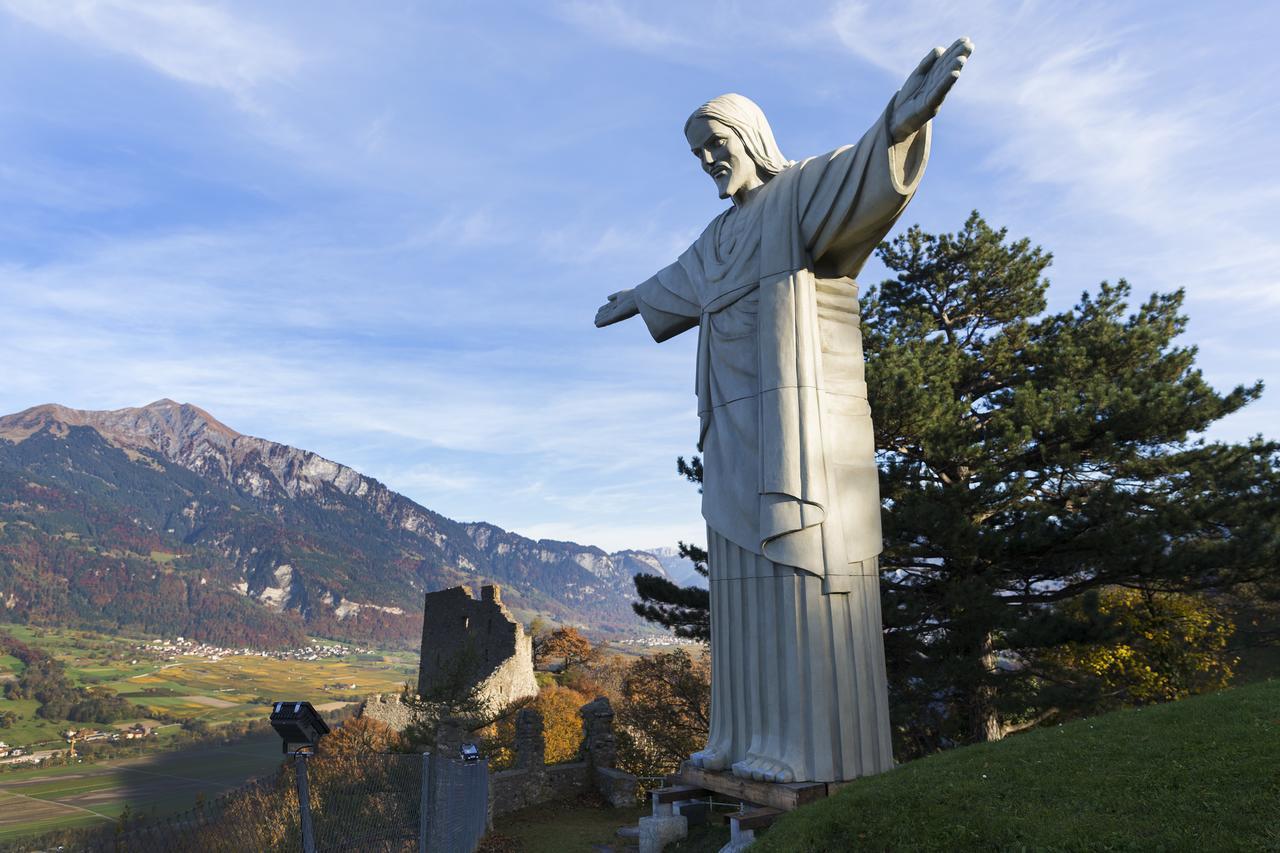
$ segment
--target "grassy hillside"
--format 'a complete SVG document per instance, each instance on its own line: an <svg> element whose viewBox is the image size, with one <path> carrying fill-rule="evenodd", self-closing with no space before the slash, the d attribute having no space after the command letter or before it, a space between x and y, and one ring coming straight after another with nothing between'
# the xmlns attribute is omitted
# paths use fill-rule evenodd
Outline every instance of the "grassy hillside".
<svg viewBox="0 0 1280 853"><path fill-rule="evenodd" d="M1163 705L1126 711L1015 736L1001 743L967 747L907 764L889 773L850 785L832 798L789 814L760 838L758 851L909 850L1280 850L1280 679Z"/></svg>

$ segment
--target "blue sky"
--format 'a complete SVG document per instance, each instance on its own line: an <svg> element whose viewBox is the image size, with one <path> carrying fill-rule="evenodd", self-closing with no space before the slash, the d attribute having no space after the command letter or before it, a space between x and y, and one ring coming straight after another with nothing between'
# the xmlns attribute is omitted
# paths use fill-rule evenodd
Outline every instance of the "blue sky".
<svg viewBox="0 0 1280 853"><path fill-rule="evenodd" d="M0 0L0 412L52 401L80 408L120 408L168 397L202 406L237 430L306 448L359 469L452 518L487 520L529 536L572 539L616 549L703 539L696 491L674 475L674 459L695 441L692 336L655 346L637 322L597 331L591 317L606 294L641 281L683 249L723 206L680 136L686 114L710 96L736 90L761 103L787 156L806 157L858 139L926 49L969 34L977 51L937 121L930 170L901 224L955 231L971 209L1053 251L1051 305L1061 309L1103 279L1128 278L1138 295L1186 287L1189 334L1209 380L1222 389L1261 378L1271 387L1260 402L1216 427L1213 438L1273 435L1280 410L1280 242L1280 122L1273 97L1280 61L1271 43L1279 18L1272 4L979 2L811 3L508 2L210 3L115 0ZM865 285L884 276L875 261L860 276Z"/></svg>

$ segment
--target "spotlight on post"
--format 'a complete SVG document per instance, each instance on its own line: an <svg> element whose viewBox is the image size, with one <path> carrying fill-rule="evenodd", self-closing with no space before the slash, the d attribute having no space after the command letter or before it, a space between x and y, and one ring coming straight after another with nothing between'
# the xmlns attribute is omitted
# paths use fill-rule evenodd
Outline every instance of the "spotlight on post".
<svg viewBox="0 0 1280 853"><path fill-rule="evenodd" d="M271 725L281 737L283 752L288 755L290 744L298 745L294 751L302 844L303 853L315 853L316 847L310 807L307 762L308 755L313 753L320 739L331 731L327 725L309 702L275 702L270 718Z"/></svg>
<svg viewBox="0 0 1280 853"><path fill-rule="evenodd" d="M321 737L329 733L330 729L310 703L305 701L297 702L278 702L274 704L270 719L271 725L282 738L282 751L288 753L291 744L297 744L299 751L307 749L314 750Z"/></svg>

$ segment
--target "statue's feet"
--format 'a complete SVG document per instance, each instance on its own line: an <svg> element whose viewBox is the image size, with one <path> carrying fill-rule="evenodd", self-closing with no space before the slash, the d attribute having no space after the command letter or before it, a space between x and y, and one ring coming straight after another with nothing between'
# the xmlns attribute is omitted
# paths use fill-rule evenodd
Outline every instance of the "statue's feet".
<svg viewBox="0 0 1280 853"><path fill-rule="evenodd" d="M694 766L711 771L720 771L728 768L728 758L722 750L710 746L705 749L691 755L689 760Z"/></svg>
<svg viewBox="0 0 1280 853"><path fill-rule="evenodd" d="M733 764L732 771L735 775L743 778L776 783L788 783L795 780L795 775L792 769L786 762L749 752L746 758Z"/></svg>

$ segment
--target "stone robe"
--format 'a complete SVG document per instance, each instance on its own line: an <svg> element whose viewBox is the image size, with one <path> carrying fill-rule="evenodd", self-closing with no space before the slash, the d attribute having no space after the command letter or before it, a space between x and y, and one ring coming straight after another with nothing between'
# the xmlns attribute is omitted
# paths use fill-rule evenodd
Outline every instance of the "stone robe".
<svg viewBox="0 0 1280 853"><path fill-rule="evenodd" d="M717 216L688 251L634 290L641 315L656 341L699 328L696 382L704 472L703 513L708 526L712 594L713 674L711 748L725 754L737 773L761 778L762 766L782 766L795 779L844 780L891 767L876 558L881 549L880 508L871 419L866 392L854 277L908 203L927 165L930 125L903 141L891 143L887 112L856 144L789 166L762 186L750 200ZM789 710L778 704L773 693L803 689ZM796 670L814 671L796 682Z"/></svg>

